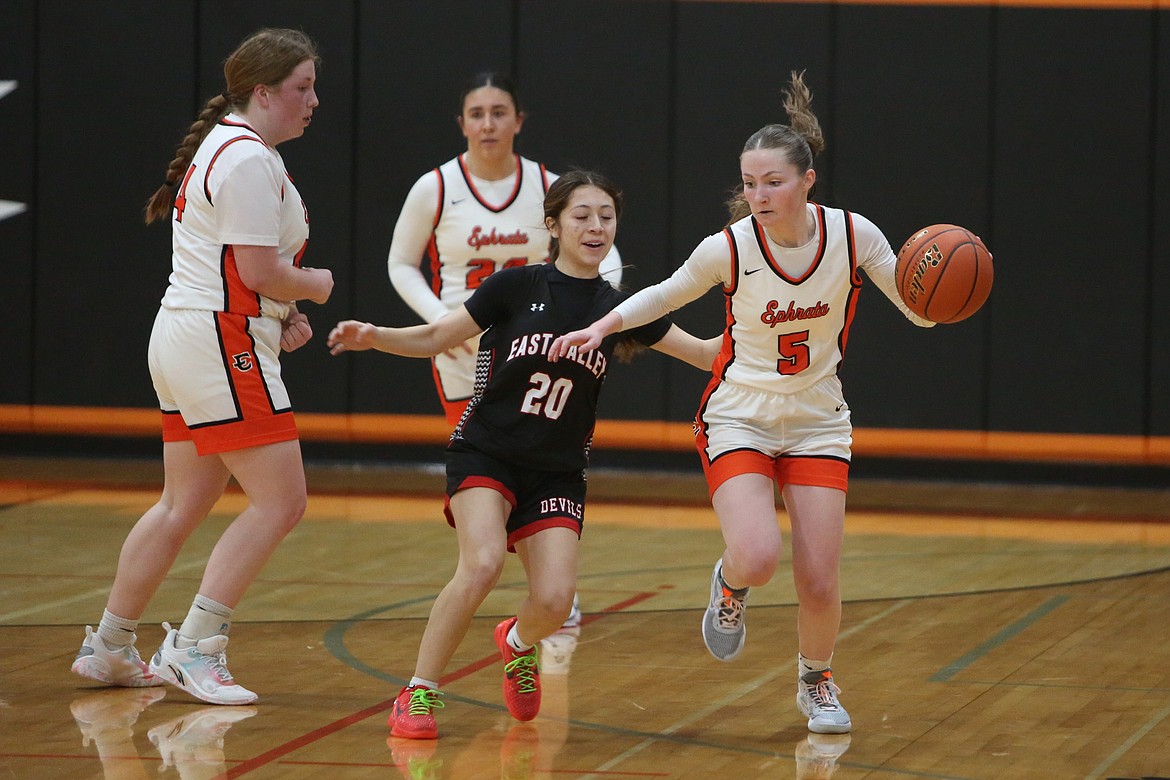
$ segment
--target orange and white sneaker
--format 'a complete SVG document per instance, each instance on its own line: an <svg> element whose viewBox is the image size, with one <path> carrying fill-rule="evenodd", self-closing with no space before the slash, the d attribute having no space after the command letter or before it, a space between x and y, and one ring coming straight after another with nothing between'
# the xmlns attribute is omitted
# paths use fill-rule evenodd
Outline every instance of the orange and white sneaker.
<svg viewBox="0 0 1170 780"><path fill-rule="evenodd" d="M409 739L436 739L438 735L437 725L433 710L445 707L441 692L420 685L412 687L408 686L403 688L394 701L388 721L392 736Z"/></svg>
<svg viewBox="0 0 1170 780"><path fill-rule="evenodd" d="M506 706L512 716L521 721L529 721L535 718L539 712L541 700L540 674L537 647L533 647L523 654L518 653L507 643L507 635L517 620L516 616L500 622L495 629L494 636L504 662L503 692Z"/></svg>
<svg viewBox="0 0 1170 780"><path fill-rule="evenodd" d="M109 650L91 626L87 625L85 639L71 667L74 674L111 685L123 687L147 687L164 685L164 681L151 673L146 662L142 660L134 645L136 637L132 636L130 645L114 650Z"/></svg>

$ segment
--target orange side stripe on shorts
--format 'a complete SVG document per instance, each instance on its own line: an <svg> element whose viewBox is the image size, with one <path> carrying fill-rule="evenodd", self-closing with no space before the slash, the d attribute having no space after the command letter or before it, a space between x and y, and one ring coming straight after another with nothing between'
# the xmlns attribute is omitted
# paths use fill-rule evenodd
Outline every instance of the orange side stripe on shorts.
<svg viewBox="0 0 1170 780"><path fill-rule="evenodd" d="M255 352L255 344L247 329L247 319L240 315L218 312L216 316L226 367L240 419L251 419L259 417L270 417L279 410L274 410Z"/></svg>

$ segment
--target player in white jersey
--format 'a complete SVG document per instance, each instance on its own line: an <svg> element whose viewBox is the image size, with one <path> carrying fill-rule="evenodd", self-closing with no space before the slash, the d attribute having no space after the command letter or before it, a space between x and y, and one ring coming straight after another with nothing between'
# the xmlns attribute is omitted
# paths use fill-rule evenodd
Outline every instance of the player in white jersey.
<svg viewBox="0 0 1170 780"><path fill-rule="evenodd" d="M515 152L514 143L525 119L516 87L509 78L493 73L481 73L474 77L461 96L458 122L467 142L467 151L420 177L409 191L396 224L388 259L388 273L394 289L427 324L460 307L489 275L501 269L543 262L548 260L549 236L543 220L543 198L557 175ZM472 394L477 339L434 357L433 370L440 401L449 424L457 424ZM621 277L621 259L615 247L602 263L601 277L617 286Z"/></svg>
<svg viewBox="0 0 1170 780"><path fill-rule="evenodd" d="M838 699L830 665L841 619L839 567L851 446L851 418L837 377L862 280L861 269L916 326L933 324L912 314L897 295L894 277L895 255L879 229L862 216L808 202L816 177L811 161L825 144L802 74L793 73L784 104L791 124L765 126L749 138L740 157L743 192L732 202L732 218L726 230L705 239L670 279L637 293L589 328L563 337L551 352L562 355L571 345L586 349L609 333L641 324L692 301L718 283L726 296L727 316L723 347L695 419L696 440L727 549L712 573L711 595L701 629L709 652L728 662L741 652L746 634L744 610L749 587L770 582L782 555L773 484L779 483L792 526L793 575L799 602L797 704L814 733L846 733L852 722Z"/></svg>
<svg viewBox="0 0 1170 780"><path fill-rule="evenodd" d="M164 486L160 500L140 518L124 543L106 610L95 633L90 627L72 668L75 673L110 684L135 687L170 683L212 704L248 704L258 697L233 681L224 656L233 610L281 540L303 516L307 490L297 430L280 373L279 354L302 346L312 335L306 317L295 309L297 299L326 302L333 288L332 272L300 266L308 232L308 213L275 147L302 134L318 104L315 87L318 58L314 43L298 30L264 29L246 38L224 63L227 91L209 100L168 166L167 179L147 204L146 222L171 216L173 239L172 274L150 337L149 364L163 419ZM164 623L167 635L148 666L135 649L137 623L186 541L220 497L233 476L250 503L222 534L210 555L195 600L179 629Z"/></svg>

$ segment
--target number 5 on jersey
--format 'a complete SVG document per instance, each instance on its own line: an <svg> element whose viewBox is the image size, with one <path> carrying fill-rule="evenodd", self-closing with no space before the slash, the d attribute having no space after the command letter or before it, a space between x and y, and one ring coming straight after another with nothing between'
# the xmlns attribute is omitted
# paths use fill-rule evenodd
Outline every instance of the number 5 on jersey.
<svg viewBox="0 0 1170 780"><path fill-rule="evenodd" d="M807 342L810 333L806 330L797 332L778 335L778 350L780 358L777 362L777 371L782 375L796 375L810 366L810 352Z"/></svg>

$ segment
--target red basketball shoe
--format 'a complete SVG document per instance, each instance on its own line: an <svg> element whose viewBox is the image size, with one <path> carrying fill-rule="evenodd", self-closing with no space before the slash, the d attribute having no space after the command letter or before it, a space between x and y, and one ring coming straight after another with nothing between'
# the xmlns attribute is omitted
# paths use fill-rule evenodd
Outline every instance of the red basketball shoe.
<svg viewBox="0 0 1170 780"><path fill-rule="evenodd" d="M441 692L421 686L404 687L397 696L388 719L392 736L413 739L435 739L439 736L433 710L445 707Z"/></svg>
<svg viewBox="0 0 1170 780"><path fill-rule="evenodd" d="M538 654L535 646L525 653L517 653L507 642L508 633L517 620L514 616L498 624L494 632L495 640L504 661L503 693L506 705L511 715L521 721L529 721L535 718L539 711L541 700Z"/></svg>

